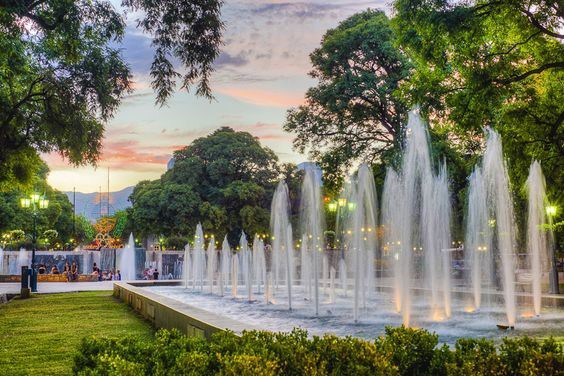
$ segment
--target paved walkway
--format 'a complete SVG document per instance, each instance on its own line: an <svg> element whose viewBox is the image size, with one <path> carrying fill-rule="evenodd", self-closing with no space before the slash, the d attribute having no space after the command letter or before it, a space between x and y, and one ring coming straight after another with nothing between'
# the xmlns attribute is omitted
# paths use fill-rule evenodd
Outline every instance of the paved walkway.
<svg viewBox="0 0 564 376"><path fill-rule="evenodd" d="M109 290L107 291L113 290L113 281L102 281L100 282L44 282L38 284L38 293L50 293L69 292L88 291ZM0 294L19 294L20 290L20 282L14 283L0 283Z"/></svg>

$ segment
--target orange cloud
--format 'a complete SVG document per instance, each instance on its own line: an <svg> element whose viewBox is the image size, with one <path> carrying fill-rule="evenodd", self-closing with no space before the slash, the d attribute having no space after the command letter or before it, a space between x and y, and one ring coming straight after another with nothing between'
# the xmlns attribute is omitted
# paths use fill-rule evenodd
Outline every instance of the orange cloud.
<svg viewBox="0 0 564 376"><path fill-rule="evenodd" d="M297 106L303 104L304 101L303 94L284 92L283 93L265 90L247 89L243 89L232 87L221 87L216 90L223 94L234 98L243 102L261 106L278 107L284 108Z"/></svg>

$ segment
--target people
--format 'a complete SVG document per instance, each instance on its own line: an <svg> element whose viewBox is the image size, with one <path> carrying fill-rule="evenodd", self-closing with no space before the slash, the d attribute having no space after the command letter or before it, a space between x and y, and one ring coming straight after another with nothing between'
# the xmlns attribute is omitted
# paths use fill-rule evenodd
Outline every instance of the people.
<svg viewBox="0 0 564 376"><path fill-rule="evenodd" d="M118 269L114 276L114 280L119 280L117 281L121 280L121 274L119 269Z"/></svg>
<svg viewBox="0 0 564 376"><path fill-rule="evenodd" d="M63 274L66 278L67 282L70 281L70 265L68 261L66 261L64 267Z"/></svg>
<svg viewBox="0 0 564 376"><path fill-rule="evenodd" d="M78 279L78 266L76 262L74 261L73 260L70 270L70 280L75 281Z"/></svg>
<svg viewBox="0 0 564 376"><path fill-rule="evenodd" d="M51 274L58 274L56 275L60 274L60 272L56 264L51 268Z"/></svg>
<svg viewBox="0 0 564 376"><path fill-rule="evenodd" d="M38 274L46 274L46 268L45 264L40 264L38 268Z"/></svg>
<svg viewBox="0 0 564 376"><path fill-rule="evenodd" d="M94 275L98 276L98 281L101 281L102 277L102 274L96 263L93 263L93 270L92 275Z"/></svg>
<svg viewBox="0 0 564 376"><path fill-rule="evenodd" d="M158 280L159 278L159 273L156 267L154 270L153 268L153 272L152 274L153 280Z"/></svg>

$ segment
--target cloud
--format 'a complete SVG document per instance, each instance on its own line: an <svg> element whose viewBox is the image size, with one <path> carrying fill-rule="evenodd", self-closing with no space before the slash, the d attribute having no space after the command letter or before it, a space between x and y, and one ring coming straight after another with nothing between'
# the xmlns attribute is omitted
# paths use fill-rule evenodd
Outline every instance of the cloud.
<svg viewBox="0 0 564 376"><path fill-rule="evenodd" d="M252 89L244 89L232 87L221 87L216 90L223 94L234 98L243 102L261 106L278 107L284 108L297 106L304 103L303 94L299 94L287 92L278 92L266 90Z"/></svg>
<svg viewBox="0 0 564 376"><path fill-rule="evenodd" d="M238 67L243 66L249 63L248 54L250 54L246 51L241 51L235 55L231 55L230 53L223 51L219 55L214 62L215 67L233 66Z"/></svg>

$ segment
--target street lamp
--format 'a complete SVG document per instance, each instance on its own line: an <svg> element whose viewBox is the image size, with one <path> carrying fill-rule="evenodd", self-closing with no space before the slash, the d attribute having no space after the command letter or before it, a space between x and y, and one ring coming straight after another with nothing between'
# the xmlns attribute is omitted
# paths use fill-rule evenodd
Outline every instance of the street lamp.
<svg viewBox="0 0 564 376"><path fill-rule="evenodd" d="M30 208L32 211L33 222L32 243L31 277L30 286L32 292L37 292L37 273L35 261L35 257L37 237L36 227L37 223L37 217L39 210L43 210L48 208L49 204L49 200L39 194L34 192L28 197L30 198L25 197L20 199L20 204L22 208Z"/></svg>

